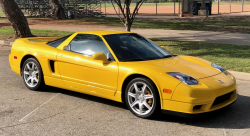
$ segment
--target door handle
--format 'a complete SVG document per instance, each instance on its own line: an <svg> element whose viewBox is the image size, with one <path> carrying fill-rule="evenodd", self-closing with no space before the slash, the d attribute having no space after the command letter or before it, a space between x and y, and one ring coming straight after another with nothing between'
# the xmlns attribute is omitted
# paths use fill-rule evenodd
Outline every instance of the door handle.
<svg viewBox="0 0 250 136"><path fill-rule="evenodd" d="M63 55L64 54L61 54L61 58Z"/></svg>

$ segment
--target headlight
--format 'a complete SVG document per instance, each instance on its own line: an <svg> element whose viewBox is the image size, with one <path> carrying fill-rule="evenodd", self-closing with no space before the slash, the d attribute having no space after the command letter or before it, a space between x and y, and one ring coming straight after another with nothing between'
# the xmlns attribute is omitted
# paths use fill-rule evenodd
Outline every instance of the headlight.
<svg viewBox="0 0 250 136"><path fill-rule="evenodd" d="M198 83L198 81L194 78L188 75L183 74L179 73L166 73L168 74L179 80L188 85L197 85Z"/></svg>
<svg viewBox="0 0 250 136"><path fill-rule="evenodd" d="M220 66L213 63L210 65L219 71L225 74L226 75L228 75L226 70Z"/></svg>

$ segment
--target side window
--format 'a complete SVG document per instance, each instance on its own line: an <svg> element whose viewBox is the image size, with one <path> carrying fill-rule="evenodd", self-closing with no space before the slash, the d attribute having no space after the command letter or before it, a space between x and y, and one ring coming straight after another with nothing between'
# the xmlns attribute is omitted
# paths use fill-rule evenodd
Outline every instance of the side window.
<svg viewBox="0 0 250 136"><path fill-rule="evenodd" d="M83 55L91 56L95 53L99 52L103 52L107 57L107 55L109 51L102 39L98 36L89 34L78 34L65 49L66 50L72 51L78 53L85 54Z"/></svg>
<svg viewBox="0 0 250 136"><path fill-rule="evenodd" d="M47 42L47 45L57 48L58 46L68 38L72 35L67 35L67 36L57 39L53 41Z"/></svg>

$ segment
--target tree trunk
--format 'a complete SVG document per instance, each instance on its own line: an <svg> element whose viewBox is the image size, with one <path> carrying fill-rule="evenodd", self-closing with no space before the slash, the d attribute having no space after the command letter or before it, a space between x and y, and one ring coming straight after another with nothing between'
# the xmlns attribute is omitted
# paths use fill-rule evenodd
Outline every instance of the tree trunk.
<svg viewBox="0 0 250 136"><path fill-rule="evenodd" d="M125 28L126 26L126 31L130 32L131 30L131 24L127 23L126 22Z"/></svg>
<svg viewBox="0 0 250 136"><path fill-rule="evenodd" d="M53 14L55 19L65 19L66 18L65 14L64 9L60 4L58 0L49 0L49 4L50 4L52 10L52 14Z"/></svg>
<svg viewBox="0 0 250 136"><path fill-rule="evenodd" d="M29 37L33 37L33 36L28 25L27 19L25 17L23 13L14 0L0 0L0 6L1 6L3 11L5 14L5 15L10 22L15 32L16 37L20 38Z"/></svg>
<svg viewBox="0 0 250 136"><path fill-rule="evenodd" d="M123 24L125 25L126 29L126 31L130 31L134 20L136 15L137 15L139 10L141 6L144 2L146 0L138 0L136 3L136 5L133 11L131 12L130 13L130 8L131 0L110 0L115 11L118 16ZM114 4L115 3L116 3L118 7L119 13L119 15ZM120 10L121 12L123 17L120 16ZM122 4L123 3L125 4Z"/></svg>

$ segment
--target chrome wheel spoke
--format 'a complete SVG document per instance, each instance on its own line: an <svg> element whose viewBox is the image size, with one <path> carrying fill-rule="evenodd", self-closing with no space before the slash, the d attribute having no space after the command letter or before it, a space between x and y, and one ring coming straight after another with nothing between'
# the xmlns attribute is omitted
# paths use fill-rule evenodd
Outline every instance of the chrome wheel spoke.
<svg viewBox="0 0 250 136"><path fill-rule="evenodd" d="M142 93L145 94L145 92L147 85L145 83L142 88Z"/></svg>
<svg viewBox="0 0 250 136"><path fill-rule="evenodd" d="M151 110L151 108L146 101L145 103L144 101L143 105L149 110Z"/></svg>
<svg viewBox="0 0 250 136"><path fill-rule="evenodd" d="M134 98L136 98L136 94L129 92L128 95Z"/></svg>
<svg viewBox="0 0 250 136"><path fill-rule="evenodd" d="M32 78L30 76L26 79L27 81L28 83Z"/></svg>
<svg viewBox="0 0 250 136"><path fill-rule="evenodd" d="M131 105L132 108L139 103L137 102L139 101L134 101Z"/></svg>
<svg viewBox="0 0 250 136"><path fill-rule="evenodd" d="M136 92L136 94L140 93L140 92L136 84L137 83L133 84Z"/></svg>
<svg viewBox="0 0 250 136"><path fill-rule="evenodd" d="M143 111L142 112L143 106L143 104L141 102L139 105L139 112L142 113Z"/></svg>
<svg viewBox="0 0 250 136"><path fill-rule="evenodd" d="M34 70L35 66L34 62L33 64L32 62L32 68L30 69Z"/></svg>
<svg viewBox="0 0 250 136"><path fill-rule="evenodd" d="M28 70L32 70L29 65L29 63L27 63L26 66L28 69Z"/></svg>
<svg viewBox="0 0 250 136"><path fill-rule="evenodd" d="M34 83L34 78L31 78L31 84L33 87Z"/></svg>
<svg viewBox="0 0 250 136"><path fill-rule="evenodd" d="M153 95L146 95L145 94L144 99L153 99Z"/></svg>
<svg viewBox="0 0 250 136"><path fill-rule="evenodd" d="M24 71L24 73L25 75L29 75L29 72L28 71Z"/></svg>
<svg viewBox="0 0 250 136"><path fill-rule="evenodd" d="M37 84L39 80L35 77L34 79L36 82Z"/></svg>
<svg viewBox="0 0 250 136"><path fill-rule="evenodd" d="M38 74L40 72L38 70L34 72L34 74Z"/></svg>

